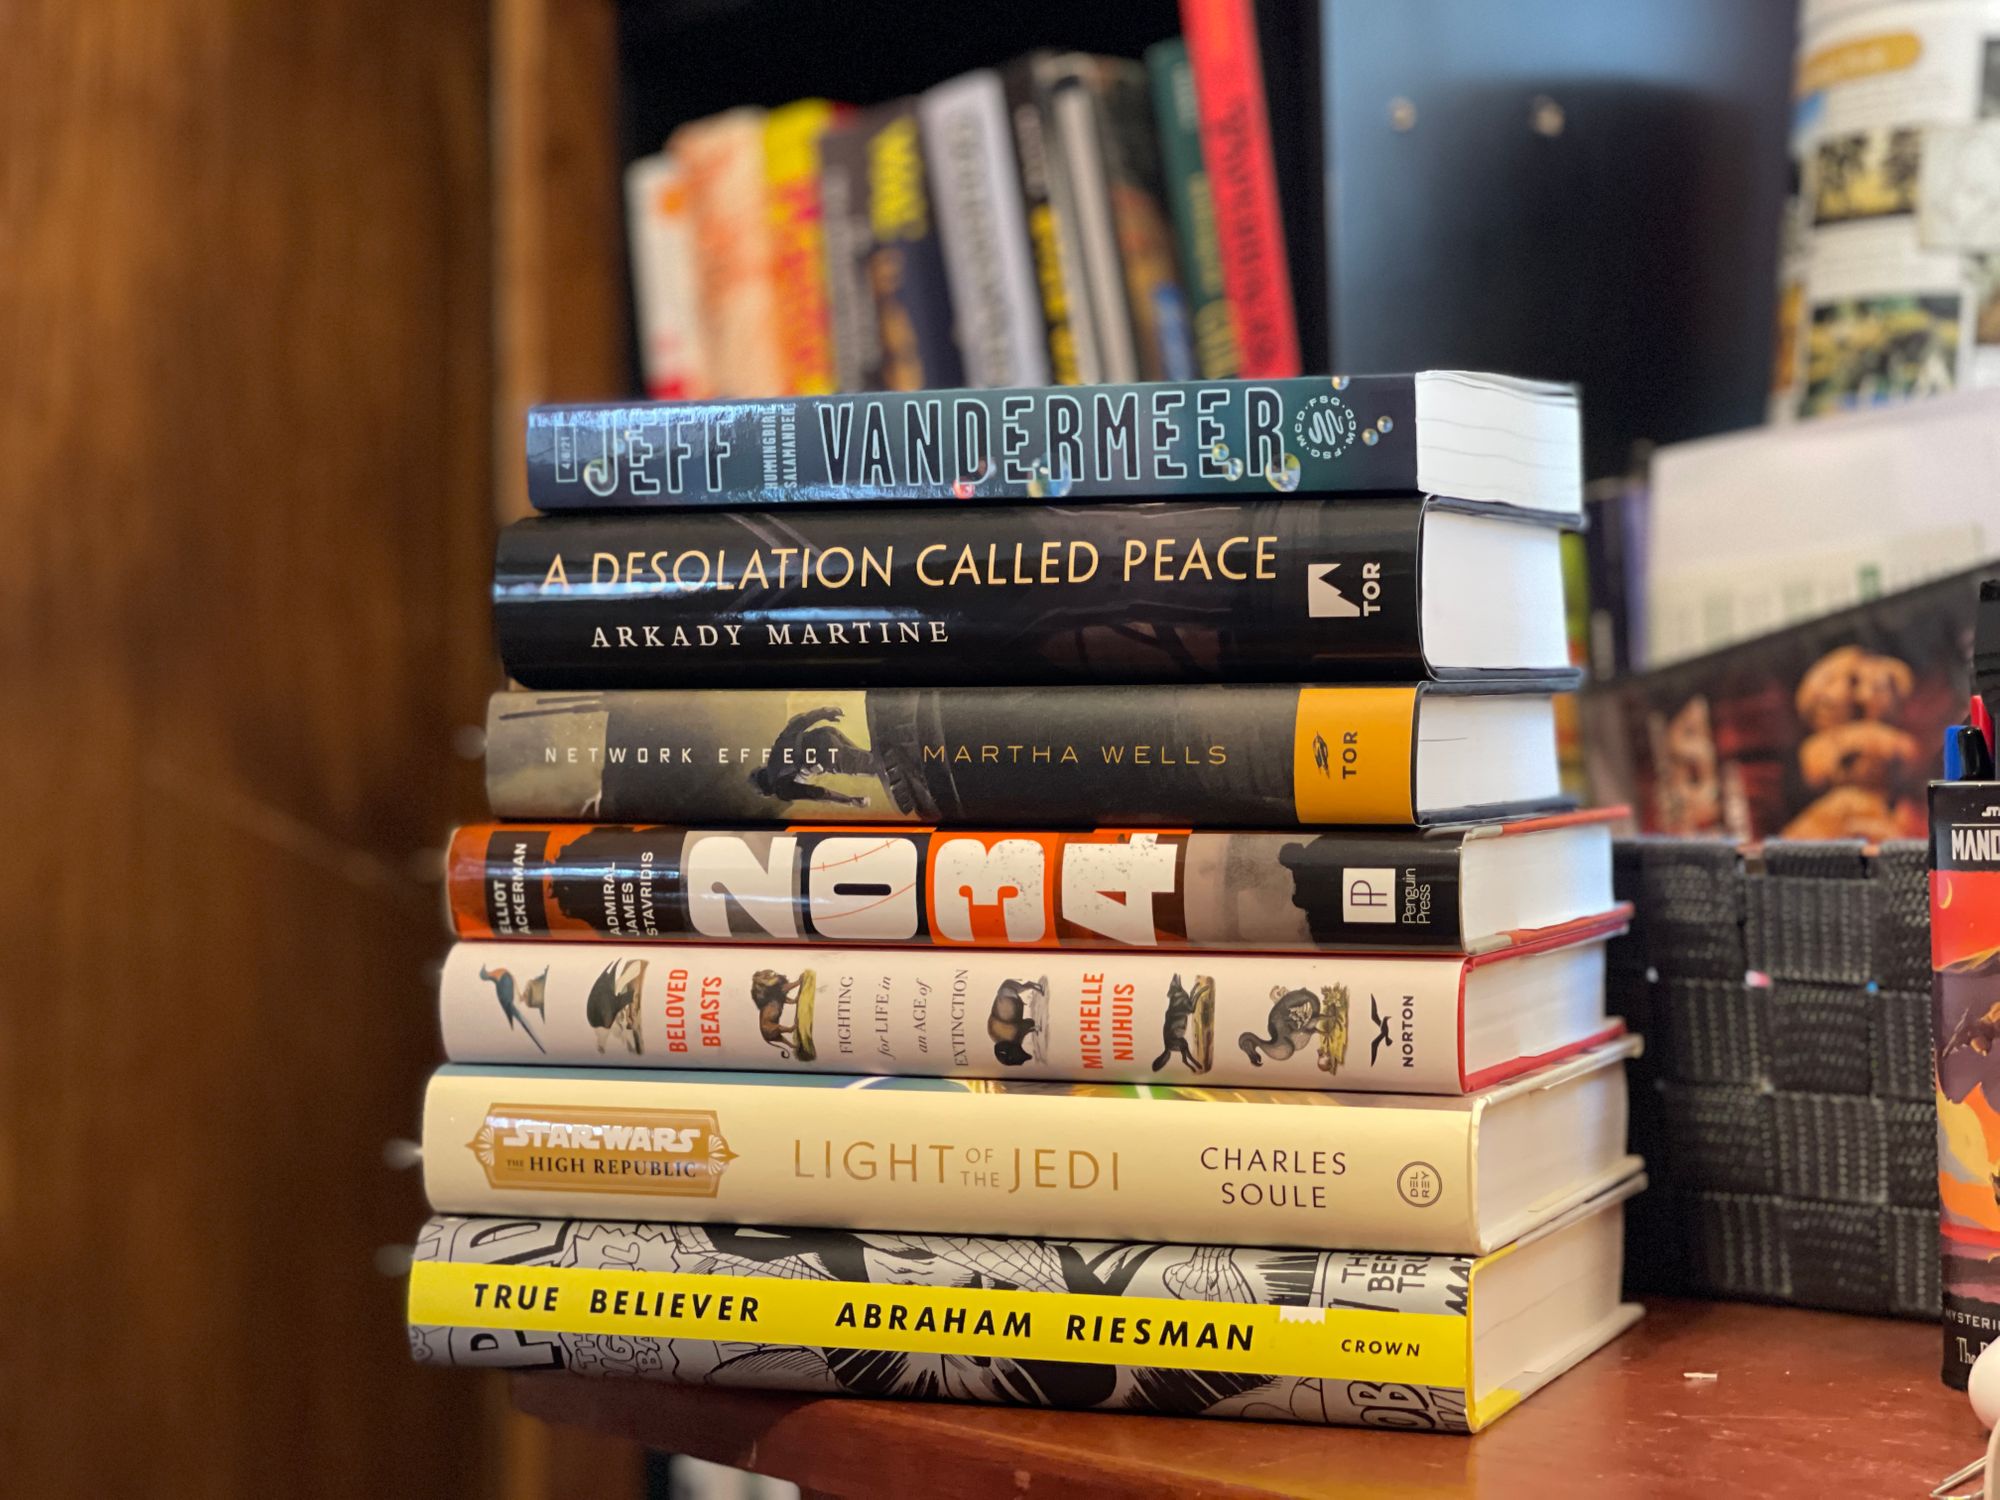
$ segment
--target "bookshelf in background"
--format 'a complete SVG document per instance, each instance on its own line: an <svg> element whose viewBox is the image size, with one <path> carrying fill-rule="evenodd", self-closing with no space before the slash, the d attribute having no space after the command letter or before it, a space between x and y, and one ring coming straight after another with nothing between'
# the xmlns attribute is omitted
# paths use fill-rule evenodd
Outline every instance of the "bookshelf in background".
<svg viewBox="0 0 2000 1500"><path fill-rule="evenodd" d="M1595 0L1530 0L1500 9L1478 0L1386 7L1341 0L1262 0L1254 9L1302 364L1307 371L1476 367L1582 383L1592 401L1586 477L1623 473L1635 440L1676 441L1758 421L1767 384L1775 257L1770 233L1783 197L1792 36L1787 6L1742 7L1733 0L1633 0L1615 29L1601 25ZM774 106L813 97L875 105L1041 48L1134 58L1183 30L1181 7L1165 0L1096 7L1032 0L1009 6L869 0L833 8L796 0L505 0L496 13L495 82L501 378L497 413L505 514L524 511L512 463L521 411L535 400L612 398L642 391L630 321L620 182L626 164L656 151L677 126L740 105Z"/></svg>

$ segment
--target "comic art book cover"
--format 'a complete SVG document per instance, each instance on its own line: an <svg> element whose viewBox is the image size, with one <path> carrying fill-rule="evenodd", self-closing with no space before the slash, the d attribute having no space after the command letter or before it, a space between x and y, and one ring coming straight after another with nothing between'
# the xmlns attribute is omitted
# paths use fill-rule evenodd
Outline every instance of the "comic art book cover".
<svg viewBox="0 0 2000 1500"><path fill-rule="evenodd" d="M1943 1378L1947 1384L1963 1390L1973 1361L2000 1328L2000 1060L1993 1051L2000 1034L2000 781L1934 783L1931 789L1931 900L1934 1030L1943 1298Z"/></svg>
<svg viewBox="0 0 2000 1500"><path fill-rule="evenodd" d="M1585 722L1594 786L1601 797L1620 791L1634 806L1643 831L1680 834L1721 833L1736 839L1922 838L1926 829L1925 785L1937 768L1943 730L1962 713L1977 587L1974 575L1960 574L1586 693Z"/></svg>

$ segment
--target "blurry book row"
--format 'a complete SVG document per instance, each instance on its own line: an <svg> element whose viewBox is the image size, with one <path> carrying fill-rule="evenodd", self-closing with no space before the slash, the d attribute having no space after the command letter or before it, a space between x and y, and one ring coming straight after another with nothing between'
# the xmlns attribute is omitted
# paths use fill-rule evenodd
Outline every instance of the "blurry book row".
<svg viewBox="0 0 2000 1500"><path fill-rule="evenodd" d="M1143 60L1042 52L946 81L918 96L858 109L810 98L768 111L748 106L688 124L625 172L630 253L647 393L665 399L928 388L1023 386L1300 373L1255 55L1232 46L1199 74L1177 38L1151 47Z"/></svg>

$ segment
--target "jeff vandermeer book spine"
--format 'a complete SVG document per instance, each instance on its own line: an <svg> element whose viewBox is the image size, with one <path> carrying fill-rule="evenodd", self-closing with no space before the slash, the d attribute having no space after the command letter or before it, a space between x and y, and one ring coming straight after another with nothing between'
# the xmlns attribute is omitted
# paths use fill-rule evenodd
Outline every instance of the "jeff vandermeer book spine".
<svg viewBox="0 0 2000 1500"><path fill-rule="evenodd" d="M1069 1240L1036 1240L717 1225L436 1216L418 1236L408 1298L412 1354L418 1363L648 1378L695 1386L765 1388L878 1398L927 1398L1439 1431L1471 1431L1519 1399L1511 1390L1475 1397L1468 1312L1479 1261L1470 1258Z"/></svg>
<svg viewBox="0 0 2000 1500"><path fill-rule="evenodd" d="M1212 832L1175 830L989 831L823 827L708 829L607 824L475 824L455 831L446 861L449 907L459 937L645 941L872 942L955 947L1149 948L1265 951L1462 950L1461 869L1465 834Z"/></svg>
<svg viewBox="0 0 2000 1500"><path fill-rule="evenodd" d="M1307 955L1082 953L721 945L577 945L459 943L448 957L439 985L440 1020L447 1056L457 1062L723 1069L1071 1081L1167 1082L1445 1094L1463 1093L1463 984L1474 958ZM1579 985L1602 966L1601 949L1581 946L1539 961ZM1473 1086L1532 1067L1540 1059L1516 1057L1488 1069ZM1621 1029L1606 1021L1595 1036L1569 1036L1548 1051L1576 1051Z"/></svg>
<svg viewBox="0 0 2000 1500"><path fill-rule="evenodd" d="M1192 495L1391 494L1417 491L1416 387L1409 374L1102 386L1088 391L1051 387L984 391L934 390L699 403L539 406L527 414L526 451L530 499L538 509L669 508L851 500L1048 499L1052 481L1070 500L1175 498Z"/></svg>
<svg viewBox="0 0 2000 1500"><path fill-rule="evenodd" d="M485 754L489 805L501 818L684 822L696 819L1002 825L1028 815L1052 825L1273 827L1416 823L1414 774L1419 701L1436 688L1248 685L913 689L498 693L489 702Z"/></svg>
<svg viewBox="0 0 2000 1500"><path fill-rule="evenodd" d="M1562 1086L1587 1092L1606 1133L1574 1154L1587 1181L1561 1185L1578 1200L1595 1195L1637 1165L1623 1153L1624 1058L1637 1044L1615 1043L1498 1088L1462 1098L1164 1085L1063 1084L792 1073L649 1072L559 1067L440 1067L427 1086L422 1132L424 1187L435 1211L811 1225L956 1233L1200 1238L1220 1243L1472 1253L1491 1249L1569 1206L1565 1197L1499 1218L1482 1210L1478 1115L1508 1091Z"/></svg>
<svg viewBox="0 0 2000 1500"><path fill-rule="evenodd" d="M511 677L532 689L994 682L1256 680L1412 681L1426 677L1418 583L1425 502L1415 499L1285 502L1241 502L730 511L660 517L602 516L523 520L500 533L493 596L498 647ZM1558 600L1518 599L1511 608L1556 610Z"/></svg>

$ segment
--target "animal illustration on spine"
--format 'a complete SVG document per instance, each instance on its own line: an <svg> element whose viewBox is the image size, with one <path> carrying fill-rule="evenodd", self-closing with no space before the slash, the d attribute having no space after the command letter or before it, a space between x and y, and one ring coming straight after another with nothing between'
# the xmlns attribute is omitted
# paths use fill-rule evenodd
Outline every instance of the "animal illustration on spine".
<svg viewBox="0 0 2000 1500"><path fill-rule="evenodd" d="M751 977L751 997L758 1011L759 1032L765 1042L777 1048L785 1059L808 1063L816 1059L816 1046L812 1035L816 973L811 970L804 970L798 978L789 980L777 970L759 969ZM786 1025L785 1011L788 1006L793 1008L791 1023Z"/></svg>
<svg viewBox="0 0 2000 1500"><path fill-rule="evenodd" d="M1011 1067L1024 1065L1042 1052L1046 1031L1047 978L1036 980L1008 979L1001 984L992 1003L987 1028L994 1045L995 1058L1002 1064Z"/></svg>
<svg viewBox="0 0 2000 1500"><path fill-rule="evenodd" d="M510 1030L518 1026L534 1044L539 1052L546 1053L546 1049L521 1009L522 995L518 993L515 978L508 969L481 967L480 977L494 985L497 1003L508 1022ZM535 997L534 1007L539 1014L542 1008L540 1002L548 973L546 966L541 975L530 981L527 988Z"/></svg>
<svg viewBox="0 0 2000 1500"><path fill-rule="evenodd" d="M1245 1031L1238 1041L1252 1065L1261 1067L1264 1061L1283 1062L1318 1039L1318 1066L1324 1072L1335 1073L1345 1058L1348 1030L1348 996L1345 986L1324 987L1317 993L1304 988L1287 990L1281 985L1272 987L1266 1036Z"/></svg>
<svg viewBox="0 0 2000 1500"><path fill-rule="evenodd" d="M647 966L647 960L628 959L609 963L593 982L586 1003L586 1016L596 1035L598 1051L604 1052L609 1041L614 1035L636 1054L644 1053L641 1023L641 989Z"/></svg>
<svg viewBox="0 0 2000 1500"><path fill-rule="evenodd" d="M1180 974L1172 975L1167 994L1167 1006L1162 1027L1163 1049L1152 1065L1152 1071L1158 1073L1176 1053L1190 1070L1198 1074L1207 1073L1212 1065L1213 1021L1215 982L1212 976L1196 975L1192 993L1183 987Z"/></svg>
<svg viewBox="0 0 2000 1500"><path fill-rule="evenodd" d="M1329 1075L1336 1074L1345 1061L1349 1036L1349 992L1344 984L1321 989L1324 1006L1324 1019L1320 1034L1318 1068Z"/></svg>
<svg viewBox="0 0 2000 1500"><path fill-rule="evenodd" d="M518 1003L523 1009L532 1010L542 1019L546 1020L546 989L549 970L546 965L542 972L521 987L518 997Z"/></svg>

